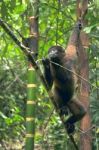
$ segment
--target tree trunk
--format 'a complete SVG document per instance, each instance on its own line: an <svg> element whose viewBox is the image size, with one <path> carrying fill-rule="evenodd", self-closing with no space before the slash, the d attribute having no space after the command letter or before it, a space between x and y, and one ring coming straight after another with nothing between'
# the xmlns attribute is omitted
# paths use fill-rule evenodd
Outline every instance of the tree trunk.
<svg viewBox="0 0 99 150"><path fill-rule="evenodd" d="M91 131L89 130L91 126L91 121L90 117L89 104L90 106L89 101L89 83L85 81L86 80L87 80L88 82L89 78L89 68L88 57L83 46L82 45L80 40L79 42L78 49L79 49L78 53L79 51L78 55L80 67L80 75L82 78L86 79L84 80L82 79L80 79L80 89L79 93L80 91L79 98L80 100L83 104L87 111L87 113L83 119L82 118L80 127L82 131L81 133L80 140L80 150L91 150Z"/></svg>

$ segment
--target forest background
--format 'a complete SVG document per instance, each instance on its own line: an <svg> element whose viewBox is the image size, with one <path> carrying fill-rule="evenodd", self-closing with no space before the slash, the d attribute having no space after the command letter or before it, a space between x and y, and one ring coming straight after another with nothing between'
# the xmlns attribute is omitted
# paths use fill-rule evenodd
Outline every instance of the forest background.
<svg viewBox="0 0 99 150"><path fill-rule="evenodd" d="M24 139L26 130L25 127L25 123L27 91L27 76L28 60L23 54L18 47L12 40L4 31L1 27L0 30L0 90L0 150L10 150L12 146L14 150L23 148L21 147L24 146ZM58 44L64 47L66 47L70 34L74 25L76 21L76 0L68 1L61 0L61 8L58 0L52 1L54 0L40 0L39 3L39 46L38 50L39 54L38 60L47 55L47 51L50 46ZM99 95L99 2L94 0L90 0L88 8L88 12L87 16L88 24L83 30L88 34L90 41L90 45L87 51L89 58L89 70L91 86L90 87L90 108L92 123L95 127L93 131L92 130L93 147L95 150L99 150ZM58 116L54 111L49 120L49 115L53 110L53 106L49 100L46 92L38 78L37 80L37 87L36 112L36 117L35 121L36 125L35 145L36 149L40 147L43 149L47 149L51 147L57 150L64 149L64 145L68 149L72 148L71 144L68 138L64 133L64 129ZM19 31L24 37L28 37L29 33L29 18L34 12L34 8L35 3L31 2L31 0L15 0L17 1L9 0L0 0L0 18L1 18L11 25L12 30L14 30L17 36L21 41L21 39L18 33Z"/></svg>

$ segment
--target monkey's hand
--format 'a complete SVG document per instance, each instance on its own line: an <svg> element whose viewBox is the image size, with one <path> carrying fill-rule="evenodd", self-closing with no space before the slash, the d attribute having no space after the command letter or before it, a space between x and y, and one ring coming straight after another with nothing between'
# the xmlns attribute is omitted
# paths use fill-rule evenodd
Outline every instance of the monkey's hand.
<svg viewBox="0 0 99 150"><path fill-rule="evenodd" d="M48 58L43 58L42 61L43 66L44 70L44 76L47 83L49 89L51 89L51 88L53 84L53 80L50 68L50 62Z"/></svg>
<svg viewBox="0 0 99 150"><path fill-rule="evenodd" d="M49 68L50 66L49 67L50 62L48 58L43 58L42 60L42 64L43 64L45 68Z"/></svg>

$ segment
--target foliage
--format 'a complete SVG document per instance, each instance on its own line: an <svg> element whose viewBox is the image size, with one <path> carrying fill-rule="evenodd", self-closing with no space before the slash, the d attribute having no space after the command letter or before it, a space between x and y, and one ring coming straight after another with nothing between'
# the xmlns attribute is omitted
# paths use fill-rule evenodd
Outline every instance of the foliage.
<svg viewBox="0 0 99 150"><path fill-rule="evenodd" d="M25 128L25 120L24 122L25 115L26 93L26 87L27 79L26 75L27 69L27 59L20 50L4 31L0 26L0 71L0 141L7 141L9 138L14 139L18 139L24 138ZM58 0L52 1L40 0L39 5L39 30L40 34L39 43L39 61L40 63L40 58L44 57L47 53L48 48L54 44L59 44L66 48L66 45L74 24L76 21L76 1L72 0L71 2L62 0L60 4ZM64 130L58 117L54 111L50 118L49 118L49 114L52 112L53 108L52 104L49 101L45 90L42 85L38 85L38 95L36 113L37 111L36 126L36 146L38 149L39 145L44 149L47 149L52 147L52 149L64 149L65 146L68 149L73 148L73 147L65 135ZM98 100L99 96L99 51L99 21L98 16L99 11L98 2L90 1L88 14L86 19L88 19L88 26L84 29L88 34L90 38L90 47L87 52L89 57L90 73L90 80L91 84L90 93L90 108L92 117L92 122L96 127L93 132L93 136L94 140L93 145L94 149L98 150L97 147L98 144L97 140L99 137L99 126L98 128L99 120L99 104ZM10 24L12 29L21 41L21 39L18 34L17 29L23 36L27 37L29 33L28 17L33 14L33 3L28 0L0 0L0 17L4 19L8 23ZM43 126L46 124L48 117L49 119L45 131Z"/></svg>

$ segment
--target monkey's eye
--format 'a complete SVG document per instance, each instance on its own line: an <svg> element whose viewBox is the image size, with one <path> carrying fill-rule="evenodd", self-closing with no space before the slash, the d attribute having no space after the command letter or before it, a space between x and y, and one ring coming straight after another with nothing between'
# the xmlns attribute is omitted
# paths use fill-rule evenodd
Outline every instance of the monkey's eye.
<svg viewBox="0 0 99 150"><path fill-rule="evenodd" d="M52 50L49 54L49 58L51 59L57 57L58 54L56 50Z"/></svg>
<svg viewBox="0 0 99 150"><path fill-rule="evenodd" d="M54 51L53 49L51 53L54 53L52 54L57 53L58 53L58 51L54 49Z"/></svg>
<svg viewBox="0 0 99 150"><path fill-rule="evenodd" d="M54 55L58 53L59 52L55 49L54 49L49 53Z"/></svg>

